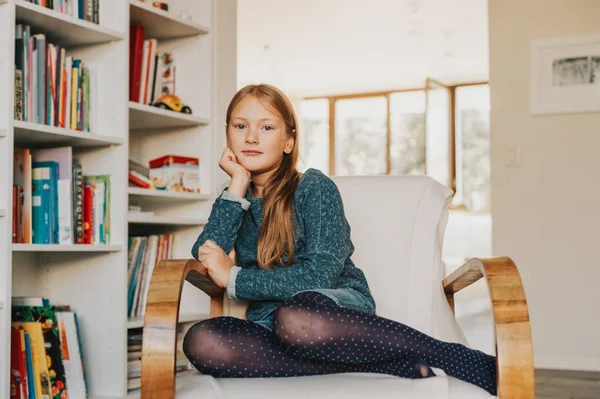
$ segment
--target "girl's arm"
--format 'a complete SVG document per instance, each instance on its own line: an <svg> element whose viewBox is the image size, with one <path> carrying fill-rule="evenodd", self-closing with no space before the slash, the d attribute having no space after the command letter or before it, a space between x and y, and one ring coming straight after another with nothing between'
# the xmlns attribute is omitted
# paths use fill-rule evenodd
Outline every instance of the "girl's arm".
<svg viewBox="0 0 600 399"><path fill-rule="evenodd" d="M198 249L208 240L212 240L218 245L228 254L234 246L242 221L244 213L248 210L250 203L241 196L237 195L237 191L229 190L233 183L221 193L214 203L207 223L195 243L191 252L193 257L198 261Z"/></svg>
<svg viewBox="0 0 600 399"><path fill-rule="evenodd" d="M231 270L227 286L228 296L233 299L254 300L285 300L299 291L320 288L333 288L348 258L354 250L350 237L350 227L344 215L342 199L337 187L331 179L324 176L311 182L312 187L307 187L308 193L301 207L307 241L304 253L297 257L295 263L288 267L275 267L272 271L255 268L241 268L234 266Z"/></svg>
<svg viewBox="0 0 600 399"><path fill-rule="evenodd" d="M229 185L216 200L213 205L209 219L202 232L199 236L191 251L193 257L198 261L198 249L208 240L212 240L218 245L228 254L234 246L242 221L244 213L248 210L250 203L243 198L246 192L250 182L250 173L241 165L237 161L235 154L227 147L223 151L219 165L231 178Z"/></svg>

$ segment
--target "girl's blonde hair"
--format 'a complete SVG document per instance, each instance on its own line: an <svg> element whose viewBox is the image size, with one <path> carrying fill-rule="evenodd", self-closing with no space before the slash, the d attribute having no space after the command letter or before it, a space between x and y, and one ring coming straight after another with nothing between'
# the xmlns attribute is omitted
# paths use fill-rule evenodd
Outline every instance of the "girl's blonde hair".
<svg viewBox="0 0 600 399"><path fill-rule="evenodd" d="M228 107L226 117L226 123L229 127L232 110L238 105L240 101L249 96L254 97L276 114L284 121L286 128L286 133L294 139L294 144L290 154L284 153L282 161L279 167L267 182L263 191L263 219L258 242L257 258L259 267L263 269L272 269L275 263L288 266L292 265L294 261L294 239L292 215L292 206L296 189L300 179L300 174L296 168L299 155L297 140L298 128L297 119L290 101L279 89L267 84L248 85L239 90L232 99ZM287 263L283 260L287 254Z"/></svg>

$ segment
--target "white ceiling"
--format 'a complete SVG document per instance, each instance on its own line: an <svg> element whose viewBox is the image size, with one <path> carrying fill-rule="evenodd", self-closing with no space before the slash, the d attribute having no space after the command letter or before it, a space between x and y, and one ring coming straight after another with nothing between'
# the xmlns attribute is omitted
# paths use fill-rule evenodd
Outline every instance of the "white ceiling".
<svg viewBox="0 0 600 399"><path fill-rule="evenodd" d="M488 43L487 0L238 0L238 83L240 87L248 83L266 82L276 85L293 97L384 90L422 86L426 76L450 82L488 79Z"/></svg>

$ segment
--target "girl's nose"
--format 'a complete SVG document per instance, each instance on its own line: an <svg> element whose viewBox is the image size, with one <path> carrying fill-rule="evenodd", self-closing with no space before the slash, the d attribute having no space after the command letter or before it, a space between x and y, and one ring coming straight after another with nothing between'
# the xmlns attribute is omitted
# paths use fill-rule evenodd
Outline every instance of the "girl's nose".
<svg viewBox="0 0 600 399"><path fill-rule="evenodd" d="M251 144L259 143L258 142L258 133L253 128L249 128L246 137L246 143Z"/></svg>

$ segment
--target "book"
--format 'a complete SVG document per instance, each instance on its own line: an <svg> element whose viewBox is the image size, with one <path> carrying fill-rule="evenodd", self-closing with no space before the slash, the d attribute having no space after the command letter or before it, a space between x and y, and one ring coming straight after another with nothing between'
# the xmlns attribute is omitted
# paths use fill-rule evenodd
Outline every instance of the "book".
<svg viewBox="0 0 600 399"><path fill-rule="evenodd" d="M17 221L20 225L21 236L17 242L22 243L32 243L32 164L31 153L29 149L14 149L13 184L22 187L21 210Z"/></svg>
<svg viewBox="0 0 600 399"><path fill-rule="evenodd" d="M49 243L55 244L59 242L58 202L59 201L58 190L58 177L59 173L58 168L59 164L55 161L41 161L39 162L33 162L33 170L49 170L49 175L44 172L44 180L49 186L47 191L46 189L46 185L43 185L42 207L44 207L44 212L48 211L50 230L50 236Z"/></svg>
<svg viewBox="0 0 600 399"><path fill-rule="evenodd" d="M90 194L93 198L92 218L91 227L93 227L93 243L98 244L106 244L110 242L110 212L111 190L111 175L84 175L84 187L90 187Z"/></svg>
<svg viewBox="0 0 600 399"><path fill-rule="evenodd" d="M13 325L15 327L22 327L32 334L32 339L36 346L42 350L37 354L40 365L40 375L44 374L48 375L51 397L62 397L63 392L67 392L67 382L64 368L60 343L60 339L55 310L50 306L12 306L11 310ZM41 384L43 389L45 384Z"/></svg>
<svg viewBox="0 0 600 399"><path fill-rule="evenodd" d="M72 192L73 170L73 150L71 146L67 146L45 149L37 149L32 152L32 156L35 166L45 162L55 162L57 169L57 180L53 187L57 190L53 194L53 198L56 203L53 208L54 217L55 240L51 243L70 244L74 243L73 234L73 197Z"/></svg>
<svg viewBox="0 0 600 399"><path fill-rule="evenodd" d="M15 25L15 72L14 115L15 119L88 132L94 128L94 71L83 60L74 58L64 46L49 41L45 33L36 33L31 36L31 27L27 24L20 23Z"/></svg>
<svg viewBox="0 0 600 399"><path fill-rule="evenodd" d="M52 383L47 361L44 336L43 337L42 323L33 321L17 321L11 323L12 328L21 329L27 332L29 339L29 345L26 345L26 350L31 356L31 360L27 362L27 367L32 371L31 376L31 388L30 393L34 391L37 398L52 398Z"/></svg>
<svg viewBox="0 0 600 399"><path fill-rule="evenodd" d="M50 168L45 167L32 168L32 237L32 242L36 244L51 244L52 230L50 217L51 197L50 187L51 175Z"/></svg>
<svg viewBox="0 0 600 399"><path fill-rule="evenodd" d="M71 311L57 311L56 314L60 336L60 340L62 352L62 356L66 377L69 382L69 399L85 399L87 395L87 387L83 372L83 364L79 341L77 334L77 327L75 319L75 313Z"/></svg>

